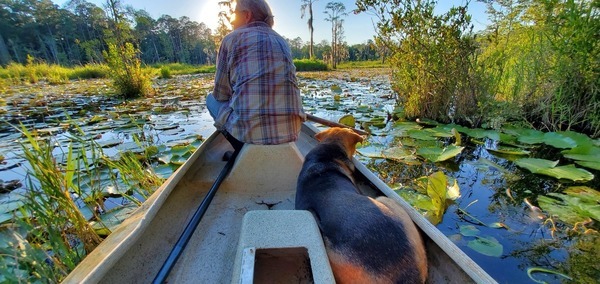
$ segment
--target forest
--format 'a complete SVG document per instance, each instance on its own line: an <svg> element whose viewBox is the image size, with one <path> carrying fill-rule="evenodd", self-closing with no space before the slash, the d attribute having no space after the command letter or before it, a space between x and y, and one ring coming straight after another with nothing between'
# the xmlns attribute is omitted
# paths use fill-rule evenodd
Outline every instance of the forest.
<svg viewBox="0 0 600 284"><path fill-rule="evenodd" d="M70 0L64 7L60 7L49 0L1 0L0 5L0 63L4 67L11 62L25 64L28 55L45 63L69 66L106 62L101 52L107 49L107 37L111 36L110 24L111 20L103 8L84 0ZM180 63L200 65L214 64L219 40L230 30L225 26L214 31L205 24L196 22L187 17L174 18L168 15L163 15L157 19L152 18L145 10L137 10L129 6L123 8L124 19L130 32L130 39L139 48L141 60L146 64L169 63ZM352 61L361 60L374 60L379 57L373 40L365 43L349 46L345 44L345 59ZM309 58L309 46L300 38L288 39L294 58ZM330 43L326 41L315 44L315 57L322 59L324 54L331 50Z"/></svg>

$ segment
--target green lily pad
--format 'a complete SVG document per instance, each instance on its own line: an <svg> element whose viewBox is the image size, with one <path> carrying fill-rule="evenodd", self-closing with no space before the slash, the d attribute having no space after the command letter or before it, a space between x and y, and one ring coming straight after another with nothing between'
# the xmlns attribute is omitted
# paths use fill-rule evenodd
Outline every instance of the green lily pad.
<svg viewBox="0 0 600 284"><path fill-rule="evenodd" d="M435 141L439 138L434 137L431 132L420 130L412 129L414 130L409 130L406 132L408 136L414 139L429 141Z"/></svg>
<svg viewBox="0 0 600 284"><path fill-rule="evenodd" d="M538 196L538 202L541 208L554 216L556 216L562 221L573 225L579 222L585 221L590 218L600 221L600 204L598 203L600 199L600 192L585 186L576 186L574 187L570 187L564 191L564 194L560 193L550 193L549 196Z"/></svg>
<svg viewBox="0 0 600 284"><path fill-rule="evenodd" d="M488 138L492 140L499 141L500 139L500 134L499 132L494 130L474 129L464 129L463 132L467 135L473 138L479 139Z"/></svg>
<svg viewBox="0 0 600 284"><path fill-rule="evenodd" d="M342 93L342 90L340 86L336 85L332 85L330 88L333 93Z"/></svg>
<svg viewBox="0 0 600 284"><path fill-rule="evenodd" d="M529 144L541 144L545 142L545 139L544 132L530 129L520 129L514 131L517 133L512 135L516 136L518 141L522 143Z"/></svg>
<svg viewBox="0 0 600 284"><path fill-rule="evenodd" d="M385 149L381 152L381 153L384 158L396 161L409 160L414 160L417 158L413 153L413 151L407 148L403 147L393 147Z"/></svg>
<svg viewBox="0 0 600 284"><path fill-rule="evenodd" d="M395 191L396 193L413 206L420 210L424 212L430 211L436 209L432 202L430 197L428 196L409 189L400 189Z"/></svg>
<svg viewBox="0 0 600 284"><path fill-rule="evenodd" d="M573 148L569 150L565 150L561 152L565 157L574 160L582 161L595 162L600 161L600 147L592 145L584 145Z"/></svg>
<svg viewBox="0 0 600 284"><path fill-rule="evenodd" d="M473 237L479 235L480 233L479 229L473 225L461 225L459 229L460 229L460 234L464 236L469 236Z"/></svg>
<svg viewBox="0 0 600 284"><path fill-rule="evenodd" d="M515 163L519 166L525 168L529 170L534 173L538 172L542 169L546 169L556 167L559 161L552 161L543 159L531 158L525 158L515 161Z"/></svg>
<svg viewBox="0 0 600 284"><path fill-rule="evenodd" d="M177 169L180 166L175 164L165 163L167 164L162 164L155 167L154 166L154 171L158 177L165 179L169 178Z"/></svg>
<svg viewBox="0 0 600 284"><path fill-rule="evenodd" d="M488 256L496 257L500 257L503 253L503 246L498 241L498 240L493 237L489 236L485 237L477 236L477 238L468 242L467 246L481 254Z"/></svg>
<svg viewBox="0 0 600 284"><path fill-rule="evenodd" d="M496 149L488 148L485 149L493 154L513 155L524 156L529 155L531 152L527 150L521 148L511 147L502 146L498 146Z"/></svg>
<svg viewBox="0 0 600 284"><path fill-rule="evenodd" d="M338 121L339 123L350 127L354 127L356 123L356 120L353 115L349 114L342 116Z"/></svg>
<svg viewBox="0 0 600 284"><path fill-rule="evenodd" d="M587 168L596 170L600 171L600 161L593 161L595 162L587 161L576 161L575 163L582 166Z"/></svg>
<svg viewBox="0 0 600 284"><path fill-rule="evenodd" d="M452 145L450 145L444 148L435 147L431 147L421 148L417 150L417 154L422 157L430 161L435 162L439 162L447 160L453 158L461 153L464 147Z"/></svg>
<svg viewBox="0 0 600 284"><path fill-rule="evenodd" d="M577 145L576 141L571 138L567 137L555 132L549 132L544 134L544 143L546 144L554 147L563 149L572 148L576 147Z"/></svg>
<svg viewBox="0 0 600 284"><path fill-rule="evenodd" d="M542 174L560 179L567 179L578 182L585 182L590 181L594 179L594 175L588 171L584 169L575 167L576 166L572 164L570 165L561 166L549 169L542 169L537 173Z"/></svg>
<svg viewBox="0 0 600 284"><path fill-rule="evenodd" d="M589 181L594 179L594 175L584 169L578 168L573 165L559 166L557 168L558 161L552 161L543 159L529 158L515 160L515 164L519 166L527 169L533 173L546 175L560 179L568 179L574 181Z"/></svg>
<svg viewBox="0 0 600 284"><path fill-rule="evenodd" d="M110 210L104 214L101 215L101 222L91 222L92 226L99 234L104 235L108 235L105 230L108 229L108 233L112 232L117 227L139 207L132 203L127 205L123 206Z"/></svg>

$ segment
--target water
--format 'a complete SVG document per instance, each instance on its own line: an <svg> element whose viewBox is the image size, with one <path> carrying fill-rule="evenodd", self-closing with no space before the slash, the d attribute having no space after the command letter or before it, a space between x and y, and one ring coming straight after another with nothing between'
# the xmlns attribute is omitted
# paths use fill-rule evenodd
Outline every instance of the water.
<svg viewBox="0 0 600 284"><path fill-rule="evenodd" d="M576 233L563 224L550 222L527 203L535 205L537 195L561 191L574 183L556 181L552 178L532 174L515 166L511 161L488 152L485 146L495 142L488 139L483 144L465 143L466 149L454 160L441 163L421 162L417 165L408 165L383 159L359 158L393 188L411 183L415 179L441 169L447 176L456 178L461 190L461 197L448 207L442 221L436 226L500 283L534 283L527 275L527 269L538 267L566 273L578 282L600 279L597 250L599 243L598 233ZM1 119L16 125L20 123L39 130L56 142L55 154L60 157L76 132L63 124L70 119L75 121L89 137L101 144L114 145L103 149L106 155L114 156L125 150L137 148L135 138L144 137L153 145L163 145L162 150L166 156L174 146L183 145L198 135L208 137L214 130L212 120L206 111L202 98L212 85L212 75L194 75L156 81L157 97L126 102L99 94L111 93L106 80L90 80L57 86L39 85L15 88L3 96L7 102ZM392 129L388 120L395 107L395 97L389 83L388 70L356 70L351 72L303 73L298 76L306 112L334 121L347 113L357 118L357 125L370 124L374 135L369 138L370 147L385 149L398 144L398 140L388 134ZM20 157L22 137L9 125L2 123L0 127L0 154L6 158L0 166L0 179L5 181L18 180L25 184L27 163ZM492 237L497 240L503 248L500 256L488 256L471 247L475 240ZM21 187L10 193L0 194L0 204L15 200L25 189ZM538 274L534 277L552 283L560 283L562 278L548 274ZM478 236L463 236L460 229L472 224L478 231ZM598 190L598 172L594 172L597 179L584 185ZM542 149L538 149L538 156L553 156ZM113 206L119 206L119 200L113 200ZM598 224L586 226L596 229Z"/></svg>

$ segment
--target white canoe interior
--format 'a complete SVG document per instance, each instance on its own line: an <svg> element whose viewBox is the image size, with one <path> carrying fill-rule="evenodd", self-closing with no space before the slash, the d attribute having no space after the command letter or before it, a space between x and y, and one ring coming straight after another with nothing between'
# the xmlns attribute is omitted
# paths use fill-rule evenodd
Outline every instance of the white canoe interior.
<svg viewBox="0 0 600 284"><path fill-rule="evenodd" d="M230 174L222 184L184 251L170 273L167 282L172 283L252 283L253 278L255 282L288 283L292 279L296 282L334 283L316 223L310 214L304 211L293 212L296 182L304 157L317 143L313 136L316 130L312 125L305 125L298 142L274 146L244 145ZM222 135L214 134L206 140L187 162L176 171L142 206L81 262L63 283L148 283L152 281L184 229L226 162L222 161L224 153L233 149ZM363 193L374 196L385 194L395 199L405 208L422 231L427 247L429 266L428 283L496 283L493 279L409 205L357 161L357 181ZM275 249L263 248L273 243ZM282 252L277 247L289 248ZM292 269L297 275L290 275Z"/></svg>

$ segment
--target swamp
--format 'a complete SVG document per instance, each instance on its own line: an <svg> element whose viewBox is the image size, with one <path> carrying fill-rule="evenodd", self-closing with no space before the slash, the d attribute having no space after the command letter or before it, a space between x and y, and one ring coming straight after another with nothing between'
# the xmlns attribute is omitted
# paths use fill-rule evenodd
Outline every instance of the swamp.
<svg viewBox="0 0 600 284"><path fill-rule="evenodd" d="M600 140L573 131L543 132L521 127L504 125L482 129L472 129L453 124L441 124L424 119L416 121L406 121L390 82L390 68L298 73L305 111L320 117L367 130L372 134L358 148L356 157L427 218L500 283L592 283L600 279L600 233ZM0 217L1 282L9 282L32 273L17 252L32 238L16 224L30 216L22 208L28 192L40 183L30 174L35 170L25 153L39 140L50 146L50 156L56 163L71 168L70 181L78 190L71 193L75 203L100 236L105 236L134 210L165 179L178 168L214 130L212 119L205 109L204 97L212 88L214 74L195 74L153 80L154 96L126 101L116 97L108 79L73 80L62 84L50 84L45 81L3 88L0 98ZM119 164L127 152L151 167L149 172L142 168L133 182L123 178L125 171L136 172L135 163ZM145 174L155 176L154 180L145 180ZM146 181L148 191L139 190ZM73 157L79 157L73 166Z"/></svg>

